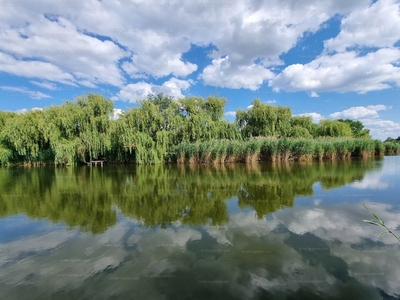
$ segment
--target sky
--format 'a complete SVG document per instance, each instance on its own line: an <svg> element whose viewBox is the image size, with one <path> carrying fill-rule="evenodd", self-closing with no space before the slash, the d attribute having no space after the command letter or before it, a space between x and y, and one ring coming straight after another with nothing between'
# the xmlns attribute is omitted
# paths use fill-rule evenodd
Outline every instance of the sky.
<svg viewBox="0 0 400 300"><path fill-rule="evenodd" d="M32 1L0 1L0 110L20 112L57 105L89 92L100 93L115 102L116 113L134 106L149 94L161 93L175 97L218 95L227 99L225 118L233 122L237 108L247 109L256 97L264 103L291 107L293 115L310 115L316 123L322 118L330 119L347 118L359 120L370 130L373 138L383 139L400 136L400 2L396 0L284 0L198 1L158 0L36 0Z"/></svg>

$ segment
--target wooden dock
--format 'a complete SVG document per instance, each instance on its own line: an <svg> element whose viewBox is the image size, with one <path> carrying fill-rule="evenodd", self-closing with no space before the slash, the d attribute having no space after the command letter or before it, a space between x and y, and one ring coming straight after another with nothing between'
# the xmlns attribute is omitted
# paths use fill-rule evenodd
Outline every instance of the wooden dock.
<svg viewBox="0 0 400 300"><path fill-rule="evenodd" d="M97 164L100 164L101 167L103 167L103 164L106 162L103 160L95 160L93 161L87 162L87 166L91 166L93 165L97 166Z"/></svg>

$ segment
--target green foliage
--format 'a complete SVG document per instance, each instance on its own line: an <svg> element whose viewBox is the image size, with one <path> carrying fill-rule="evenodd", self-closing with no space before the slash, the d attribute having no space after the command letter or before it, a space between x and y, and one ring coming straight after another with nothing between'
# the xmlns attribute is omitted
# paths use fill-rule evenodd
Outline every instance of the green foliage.
<svg viewBox="0 0 400 300"><path fill-rule="evenodd" d="M385 152L385 146L383 142L379 140L375 140L374 142L375 144L375 155L379 156L383 156Z"/></svg>
<svg viewBox="0 0 400 300"><path fill-rule="evenodd" d="M322 120L320 123L319 134L320 136L341 137L349 137L353 136L353 134L352 129L351 129L349 124L336 120Z"/></svg>
<svg viewBox="0 0 400 300"><path fill-rule="evenodd" d="M243 138L246 138L262 136L289 136L291 131L290 119L292 115L289 107L279 107L261 103L260 99L255 99L252 104L252 107L245 111L239 109L236 113L236 123L239 129L242 133Z"/></svg>
<svg viewBox="0 0 400 300"><path fill-rule="evenodd" d="M312 136L311 134L306 128L305 128L297 125L293 126L289 135L292 138L312 138Z"/></svg>
<svg viewBox="0 0 400 300"><path fill-rule="evenodd" d="M292 127L290 135L290 137L297 138L307 138L316 137L318 134L318 125L313 123L311 117L307 116L292 116L290 120L290 123Z"/></svg>
<svg viewBox="0 0 400 300"><path fill-rule="evenodd" d="M384 143L365 138L363 125L360 121L344 120L324 120L318 125L313 123L311 117L301 116L292 116L290 108L263 104L259 99L255 99L251 107L246 111L238 109L234 124L222 119L227 99L215 96L203 97L188 97L177 100L163 95L150 95L139 103L138 107L128 109L116 120L111 118L114 106L112 101L96 94L89 94L78 97L59 106L53 106L41 111L30 111L24 114L0 112L0 164L32 164L51 163L65 165L73 165L99 159L119 163L154 164L167 162L206 163L219 163L239 161L280 160L323 158L381 155L385 152L394 154L400 150L393 138ZM345 139L311 141L319 136Z"/></svg>
<svg viewBox="0 0 400 300"><path fill-rule="evenodd" d="M364 128L364 126L361 121L348 119L344 120L342 119L338 119L338 121L343 122L349 125L352 131L352 136L356 138L370 138L370 130Z"/></svg>
<svg viewBox="0 0 400 300"><path fill-rule="evenodd" d="M383 144L385 148L385 152L390 154L399 153L400 153L400 143L399 143L392 141L385 141Z"/></svg>
<svg viewBox="0 0 400 300"><path fill-rule="evenodd" d="M294 140L293 143L291 147L291 151L294 156L297 157L301 157L305 155L307 155L311 157L314 153L315 149L315 143L311 140Z"/></svg>
<svg viewBox="0 0 400 300"><path fill-rule="evenodd" d="M319 181L324 189L337 187L362 179L366 172L377 168L376 160L365 160L356 163L350 161L326 162L315 164L292 164L288 163L268 164L235 164L204 166L200 165L187 165L115 166L109 165L105 168L57 168L49 167L21 169L17 168L0 168L0 217L22 214L34 219L43 219L56 223L62 222L69 227L75 227L79 230L96 234L102 233L118 222L118 214L137 220L145 227L159 226L166 227L178 222L182 224L197 225L205 224L222 225L230 220L226 201L236 196L240 207L253 209L260 219L284 206L291 207L294 203L294 199L299 196L313 195L313 185Z"/></svg>
<svg viewBox="0 0 400 300"><path fill-rule="evenodd" d="M400 142L400 136L396 139L389 137L384 141L386 142Z"/></svg>
<svg viewBox="0 0 400 300"><path fill-rule="evenodd" d="M274 160L275 158L278 153L278 141L274 139L266 139L261 142L261 152L264 156L265 157L271 159L269 160Z"/></svg>
<svg viewBox="0 0 400 300"><path fill-rule="evenodd" d="M385 232L384 230L379 236L380 237L388 233L392 234L399 242L400 240L400 238L394 234L392 230L388 228L384 222L378 216L378 215L373 212L364 204L363 203L364 208L365 208L372 214L375 219L376 220L363 220L363 221L372 225L379 226L385 228Z"/></svg>

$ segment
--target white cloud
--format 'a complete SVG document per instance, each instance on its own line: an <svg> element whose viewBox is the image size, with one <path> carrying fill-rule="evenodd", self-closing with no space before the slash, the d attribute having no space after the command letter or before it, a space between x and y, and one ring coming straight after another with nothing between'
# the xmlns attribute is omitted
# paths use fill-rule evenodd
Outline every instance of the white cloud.
<svg viewBox="0 0 400 300"><path fill-rule="evenodd" d="M318 123L323 119L325 118L320 114L315 112L309 112L311 113L306 113L295 115L298 116L308 116L312 118L313 123Z"/></svg>
<svg viewBox="0 0 400 300"><path fill-rule="evenodd" d="M386 140L387 137L395 137L400 136L400 124L390 120L372 119L363 119L362 122L365 126L366 128L370 129L370 133L373 138L381 139L382 140Z"/></svg>
<svg viewBox="0 0 400 300"><path fill-rule="evenodd" d="M296 0L280 1L272 0L264 2L247 0L229 3L229 7L219 7L191 1L178 3L171 1L158 2L150 1L63 1L38 0L34 3L16 7L8 7L0 12L0 47L1 55L10 55L9 64L0 59L0 70L14 75L63 83L72 82L90 87L105 84L121 87L125 84L124 71L134 79L151 77L160 78L166 76L183 77L196 71L198 67L196 63L185 60L183 55L191 49L192 45L201 46L213 45L216 49L213 54L214 62L204 70L201 76L206 84L223 87L257 89L265 80L272 78L272 73L264 68L282 64L278 56L289 51L308 32L315 32L320 29L323 23L336 14L346 14L354 10L367 7L372 0L349 1L321 0L300 1ZM229 55L229 67L221 63ZM107 37L101 40L98 36Z"/></svg>
<svg viewBox="0 0 400 300"><path fill-rule="evenodd" d="M378 111L383 110L385 110L391 108L384 105L376 105L374 106L370 106L364 107L362 106L352 107L343 111L330 114L331 119L332 118L339 119L357 119L355 120L361 119L378 118L379 116Z"/></svg>
<svg viewBox="0 0 400 300"><path fill-rule="evenodd" d="M34 107L30 109L24 108L20 109L15 111L16 113L23 114L30 111L39 111L44 109L39 107L38 107Z"/></svg>
<svg viewBox="0 0 400 300"><path fill-rule="evenodd" d="M145 82L142 81L134 84L129 84L121 89L118 93L116 97L112 97L111 99L114 100L118 100L130 102L136 102L139 100L146 98L149 94L153 94L152 91L152 86L149 84Z"/></svg>
<svg viewBox="0 0 400 300"><path fill-rule="evenodd" d="M18 96L19 95L25 95L29 97L29 98L36 99L48 98L52 98L52 97L41 92L37 91L32 91L24 87L20 87L4 86L0 86L1 89L7 91L16 92Z"/></svg>
<svg viewBox="0 0 400 300"><path fill-rule="evenodd" d="M358 53L354 51L332 55L322 55L313 61L307 64L294 64L287 67L278 75L269 81L269 86L273 87L275 91L283 90L291 92L303 91L320 92L336 91L341 93L348 92L366 93L370 91L387 89L392 86L388 83L393 83L400 87L400 68L394 65L400 60L400 49L380 49L363 56L358 56Z"/></svg>
<svg viewBox="0 0 400 300"><path fill-rule="evenodd" d="M351 184L350 185L350 186L356 189L360 189L364 190L366 189L379 190L387 189L390 185L386 182L382 182L380 176L376 174L368 174L360 181L355 182Z"/></svg>
<svg viewBox="0 0 400 300"><path fill-rule="evenodd" d="M229 56L226 57L212 60L212 64L206 67L200 77L207 85L237 89L244 88L252 90L257 90L262 85L265 80L270 79L274 76L272 72L264 67L256 64L239 66L231 63Z"/></svg>
<svg viewBox="0 0 400 300"><path fill-rule="evenodd" d="M228 111L224 113L225 116L229 116L236 117L236 111Z"/></svg>
<svg viewBox="0 0 400 300"><path fill-rule="evenodd" d="M171 74L178 77L185 76L189 75L197 70L197 65L189 62L185 62L181 60L181 55L179 54L174 57L172 53L169 54L165 53L160 53L157 58L145 56L133 55L130 62L125 62L122 66L125 72L133 78L147 77L147 74L151 75L157 78L166 76Z"/></svg>
<svg viewBox="0 0 400 300"><path fill-rule="evenodd" d="M13 55L19 60L23 58L33 59L33 62L45 62L54 68L58 68L74 77L75 81L90 82L93 87L97 84L110 84L118 86L125 82L121 71L117 65L119 59L125 57L130 53L124 51L115 44L109 40L101 41L101 40L83 33L69 20L65 14L61 14L55 19L46 18L43 14L37 15L33 12L26 15L27 19L24 24L19 24L18 32L22 33L25 37L15 34L0 34L0 51ZM57 77L52 80L57 82Z"/></svg>
<svg viewBox="0 0 400 300"><path fill-rule="evenodd" d="M117 120L119 117L123 112L123 110L122 109L118 109L114 108L113 111L113 112L110 118L113 120Z"/></svg>
<svg viewBox="0 0 400 300"><path fill-rule="evenodd" d="M321 0L253 1L248 0L232 2L228 6L216 7L214 3L176 2L170 1L155 4L151 1L62 1L38 0L34 3L0 10L0 72L31 79L31 83L49 90L57 90L56 83L94 88L103 83L119 87L120 91L114 100L133 101L159 92L179 98L193 83L181 78L199 71L199 77L207 85L237 89L242 88L257 90L267 79L276 92L280 89L293 92L304 91L311 97L317 97L320 92L328 91L365 93L370 91L387 89L394 85L400 86L400 49L392 47L399 38L400 15L398 0L379 0L372 4L372 0L348 1ZM287 67L276 76L274 67L283 63L279 57L290 50L307 34L317 32L329 19L338 14L343 16L340 34L325 42L325 52L308 64L295 64ZM397 123L377 119L377 109L366 107L357 113L368 119L372 131L378 136L398 134ZM198 70L197 59L184 56L194 46L213 46L212 61L204 70ZM363 56L357 51L340 53L353 46L386 47ZM17 92L37 99L51 97L44 93L25 90ZM147 77L162 78L170 75L175 77L159 85L146 82ZM143 81L126 84L126 76ZM317 122L322 116L315 113L312 121Z"/></svg>
<svg viewBox="0 0 400 300"><path fill-rule="evenodd" d="M370 105L366 107L368 109L377 111L390 109L393 107L389 106L387 106L380 104L382 105Z"/></svg>
<svg viewBox="0 0 400 300"><path fill-rule="evenodd" d="M34 84L40 87L50 90L57 90L57 88L55 84L50 82L44 82L30 81L30 83Z"/></svg>
<svg viewBox="0 0 400 300"><path fill-rule="evenodd" d="M0 52L0 71L2 71L14 75L29 78L35 78L42 79L50 81L54 81L62 83L69 85L73 85L75 80L73 76L69 73L65 72L60 68L56 66L46 62L36 61L24 61L15 59L13 56L5 54Z"/></svg>
<svg viewBox="0 0 400 300"><path fill-rule="evenodd" d="M310 97L314 98L318 98L319 96L317 93L313 92L311 92L310 95Z"/></svg>
<svg viewBox="0 0 400 300"><path fill-rule="evenodd" d="M266 101L265 102L265 103L272 104L274 104L278 102L275 100L268 100Z"/></svg>
<svg viewBox="0 0 400 300"><path fill-rule="evenodd" d="M391 109L391 106L379 105L370 105L365 107L361 106L352 107L348 109L330 114L330 117L336 119L349 119L360 120L364 124L365 128L370 129L370 135L374 138L384 140L390 136L400 136L400 124L389 120L381 120L378 111Z"/></svg>
<svg viewBox="0 0 400 300"><path fill-rule="evenodd" d="M116 97L112 97L113 100L118 100L130 102L137 102L137 101L145 98L149 95L156 95L162 93L167 96L171 96L175 98L180 98L184 97L181 90L187 90L193 83L193 81L189 80L188 81L172 78L161 85L155 85L147 83L142 81L134 84L129 84L121 89L118 93Z"/></svg>
<svg viewBox="0 0 400 300"><path fill-rule="evenodd" d="M392 47L400 38L400 9L399 2L395 0L380 0L369 7L352 12L341 20L341 32L335 37L324 42L325 48L329 51L335 51L344 52L347 48L356 46L377 47Z"/></svg>

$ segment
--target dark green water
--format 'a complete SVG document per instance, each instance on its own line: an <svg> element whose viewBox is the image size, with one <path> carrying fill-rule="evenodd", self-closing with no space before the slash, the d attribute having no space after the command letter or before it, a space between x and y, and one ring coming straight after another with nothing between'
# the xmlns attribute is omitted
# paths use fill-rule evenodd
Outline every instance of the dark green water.
<svg viewBox="0 0 400 300"><path fill-rule="evenodd" d="M48 299L291 299L400 299L400 244L391 234L379 238L380 228L362 222L371 217L361 204L366 204L400 235L400 156L389 156L378 160L359 160L301 164L295 163L242 165L238 164L221 167L193 166L116 166L68 168L0 168L0 300Z"/></svg>

